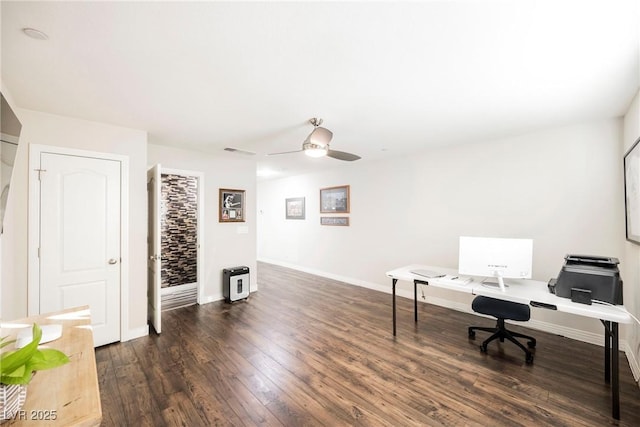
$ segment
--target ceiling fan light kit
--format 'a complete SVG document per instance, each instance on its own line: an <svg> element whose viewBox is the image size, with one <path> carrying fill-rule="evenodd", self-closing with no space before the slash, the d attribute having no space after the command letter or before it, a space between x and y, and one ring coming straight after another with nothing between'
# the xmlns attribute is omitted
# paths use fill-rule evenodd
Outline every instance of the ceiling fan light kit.
<svg viewBox="0 0 640 427"><path fill-rule="evenodd" d="M317 158L325 156L345 161L354 161L360 159L360 156L353 154L329 149L329 144L334 134L330 130L319 126L323 123L323 119L313 118L308 121L314 126L313 131L309 134L303 143L301 150L287 152L273 153L269 155L287 154L295 152L303 151L307 156Z"/></svg>
<svg viewBox="0 0 640 427"><path fill-rule="evenodd" d="M305 143L303 146L303 150L305 154L306 155L310 157L317 158L322 157L327 155L328 150L326 146L321 146L310 143Z"/></svg>

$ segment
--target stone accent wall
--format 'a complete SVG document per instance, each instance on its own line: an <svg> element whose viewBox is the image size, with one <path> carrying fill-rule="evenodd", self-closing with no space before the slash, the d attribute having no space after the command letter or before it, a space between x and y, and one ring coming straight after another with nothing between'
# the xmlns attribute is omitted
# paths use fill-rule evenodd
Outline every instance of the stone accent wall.
<svg viewBox="0 0 640 427"><path fill-rule="evenodd" d="M161 243L162 251L161 286L166 287L197 282L197 225L198 179L194 177L166 174L162 174L161 197Z"/></svg>

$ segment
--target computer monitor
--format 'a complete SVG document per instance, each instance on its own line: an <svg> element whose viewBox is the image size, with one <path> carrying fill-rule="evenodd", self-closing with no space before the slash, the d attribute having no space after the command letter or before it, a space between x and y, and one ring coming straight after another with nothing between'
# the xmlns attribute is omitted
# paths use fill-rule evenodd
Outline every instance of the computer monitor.
<svg viewBox="0 0 640 427"><path fill-rule="evenodd" d="M459 274L466 275L496 278L500 289L504 292L506 287L504 280L509 278L528 279L532 277L533 240L529 239L471 237L461 236L459 243Z"/></svg>

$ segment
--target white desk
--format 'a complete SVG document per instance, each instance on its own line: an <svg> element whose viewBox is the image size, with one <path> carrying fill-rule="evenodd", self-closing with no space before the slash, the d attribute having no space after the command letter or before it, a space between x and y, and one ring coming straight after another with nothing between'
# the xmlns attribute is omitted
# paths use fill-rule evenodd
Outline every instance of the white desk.
<svg viewBox="0 0 640 427"><path fill-rule="evenodd" d="M612 393L612 416L616 419L620 419L619 404L619 323L631 323L632 318L623 306L612 307L600 304L587 305L573 302L567 298L559 297L549 292L545 282L529 280L508 280L508 285L504 292L499 288L482 284L483 278L474 278L468 283L457 283L450 278L458 276L457 270L448 268L413 264L392 270L385 274L392 279L393 335L396 336L396 285L398 280L413 282L414 286L414 321L418 322L417 297L417 288L419 284L427 285L475 295L482 295L499 299L525 304L544 309L549 309L581 316L598 319L603 323L605 330L605 383L611 383ZM430 278L412 273L416 270L425 270L434 271L445 275L444 277Z"/></svg>

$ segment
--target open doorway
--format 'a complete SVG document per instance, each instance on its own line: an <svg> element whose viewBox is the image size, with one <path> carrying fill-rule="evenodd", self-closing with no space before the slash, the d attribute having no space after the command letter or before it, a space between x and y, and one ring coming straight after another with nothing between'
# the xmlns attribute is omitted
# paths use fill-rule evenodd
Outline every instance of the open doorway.
<svg viewBox="0 0 640 427"><path fill-rule="evenodd" d="M149 171L148 187L149 191L149 315L153 326L157 333L161 333L161 312L198 303L202 283L201 276L203 211L202 206L203 178L201 173L181 170L163 168L157 165Z"/></svg>

